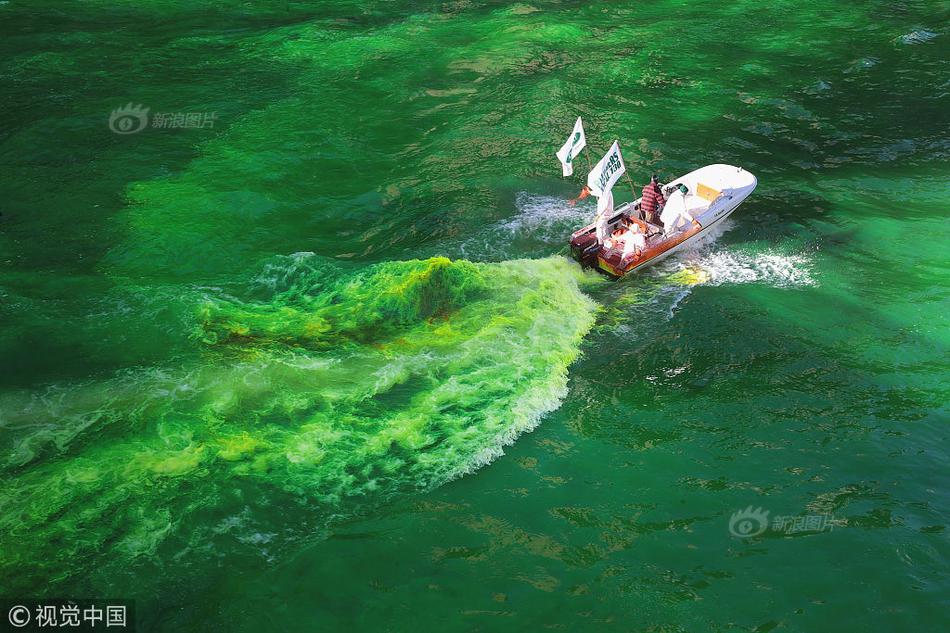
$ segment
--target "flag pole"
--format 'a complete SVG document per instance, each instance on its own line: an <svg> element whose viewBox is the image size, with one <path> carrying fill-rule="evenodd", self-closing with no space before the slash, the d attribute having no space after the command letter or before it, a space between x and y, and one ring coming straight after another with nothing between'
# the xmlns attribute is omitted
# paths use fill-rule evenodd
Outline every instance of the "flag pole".
<svg viewBox="0 0 950 633"><path fill-rule="evenodd" d="M636 189L633 181L629 174L629 170L625 169L624 173L631 187L631 191L633 195L632 202L636 201L637 197ZM619 141L615 141L618 145L619 150ZM622 150L621 152L621 159L622 157ZM626 168L626 163L624 163L624 164Z"/></svg>
<svg viewBox="0 0 950 633"><path fill-rule="evenodd" d="M586 198L589 193L585 193L585 190L587 190L586 177L584 180L584 185L578 197L570 200L570 206L574 206L576 202L584 198ZM592 170L592 166L591 161L589 157L589 149L587 144L585 142L584 152L586 160L588 164L588 174Z"/></svg>
<svg viewBox="0 0 950 633"><path fill-rule="evenodd" d="M631 178L628 171L625 170L625 175L631 187L631 189L633 196L633 200L631 201L635 201L637 198L636 188L634 183Z"/></svg>

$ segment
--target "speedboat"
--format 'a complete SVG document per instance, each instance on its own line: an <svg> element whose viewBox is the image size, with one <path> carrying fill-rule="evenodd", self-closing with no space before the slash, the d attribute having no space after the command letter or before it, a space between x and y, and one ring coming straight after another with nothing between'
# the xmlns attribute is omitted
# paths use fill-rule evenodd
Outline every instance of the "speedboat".
<svg viewBox="0 0 950 633"><path fill-rule="evenodd" d="M641 199L621 205L615 209L607 211L592 223L574 232L570 239L572 255L583 264L600 270L614 277L621 277L653 264L696 241L731 214L752 192L758 183L756 177L742 168L724 164L712 164L693 171L667 184L663 189L666 194L680 190L675 201L695 222L685 222L683 226L665 232L663 227L639 219ZM626 221L635 222L646 235L645 246L641 249L627 248L623 237L607 238ZM672 198L668 204L675 204Z"/></svg>

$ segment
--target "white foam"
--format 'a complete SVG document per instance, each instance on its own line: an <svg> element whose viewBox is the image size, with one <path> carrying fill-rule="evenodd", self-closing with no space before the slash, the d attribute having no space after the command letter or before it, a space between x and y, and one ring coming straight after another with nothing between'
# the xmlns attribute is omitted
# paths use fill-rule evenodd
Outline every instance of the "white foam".
<svg viewBox="0 0 950 633"><path fill-rule="evenodd" d="M925 43L937 37L939 33L934 32L924 29L917 29L898 38L902 44L912 45Z"/></svg>
<svg viewBox="0 0 950 633"><path fill-rule="evenodd" d="M738 244L730 247L717 244L718 239L736 226L732 218L728 218L711 228L693 244L683 251L657 265L656 272L661 275L671 275L684 271L690 272L691 285L713 285L757 283L783 288L811 286L818 285L812 273L813 263L810 256L802 252L788 252L771 246L761 250L754 244Z"/></svg>
<svg viewBox="0 0 950 633"><path fill-rule="evenodd" d="M516 195L515 204L518 211L516 215L487 226L477 231L459 245L459 252L465 258L477 261L494 261L522 257L543 256L550 255L553 249L559 249L566 246L569 235L577 229L593 221L596 211L594 199L589 198L572 207L566 198L550 196L533 195L523 192Z"/></svg>
<svg viewBox="0 0 950 633"><path fill-rule="evenodd" d="M635 311L641 318L624 320L614 326L615 333L625 336L646 334L656 328L655 317L645 316L663 314L667 320L672 320L679 306L693 291L696 286L720 286L740 284L759 284L776 288L797 288L818 286L813 271L813 260L806 253L789 253L771 249L756 252L748 245L733 248L716 246L715 239L731 227L723 226L710 230L718 232L689 250L676 255L656 265L649 273L651 280L647 283L632 284L625 292L637 293L641 298L635 305Z"/></svg>
<svg viewBox="0 0 950 633"><path fill-rule="evenodd" d="M851 73L863 71L873 67L880 63L879 59L873 56L869 56L854 61L845 72L850 74Z"/></svg>
<svg viewBox="0 0 950 633"><path fill-rule="evenodd" d="M568 234L593 220L596 210L591 198L572 206L563 198L532 195L522 192L516 198L516 205L519 210L517 215L501 223L499 228L512 234L530 233L532 236L561 241L565 240L564 228L569 228Z"/></svg>
<svg viewBox="0 0 950 633"><path fill-rule="evenodd" d="M758 283L780 288L816 286L817 283L812 273L813 264L810 258L803 254L785 254L769 251L755 253L722 249L680 261L680 269L690 269L698 274L701 285L713 285Z"/></svg>

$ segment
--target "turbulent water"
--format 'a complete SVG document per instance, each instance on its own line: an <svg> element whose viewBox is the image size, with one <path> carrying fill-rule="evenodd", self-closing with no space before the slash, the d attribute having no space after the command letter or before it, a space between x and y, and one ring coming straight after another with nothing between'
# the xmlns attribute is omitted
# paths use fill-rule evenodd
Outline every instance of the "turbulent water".
<svg viewBox="0 0 950 633"><path fill-rule="evenodd" d="M579 340L591 326L593 303L577 289L577 271L560 259L484 264L430 260L378 264L359 274L342 275L314 254L296 254L269 265L255 287L262 299L195 296L196 343L208 346L200 363L181 367L129 370L117 378L48 391L41 397L13 397L1 409L11 434L3 510L3 573L13 580L22 569L34 568L38 577L71 578L103 565L126 567L144 555L170 559L200 557L221 539L224 552L238 544L264 545L268 557L348 510L344 504L352 499L381 501L395 493L423 491L485 464L559 403L565 392L566 368L576 358ZM293 523L283 519L287 507L309 508ZM229 508L255 509L238 520Z"/></svg>
<svg viewBox="0 0 950 633"><path fill-rule="evenodd" d="M942 630L947 619L948 401L950 230L950 4L942 1L782 2L361 2L10 2L0 2L0 360L0 597L134 598L141 630L664 630ZM693 248L629 280L610 282L566 259L565 237L595 213L589 199L571 207L583 174L562 180L555 154L578 114L584 117L593 161L617 138L638 185L653 171L667 179L713 161L741 165L758 176L759 188L733 216ZM754 537L737 534L734 514L748 508L769 512L768 528ZM148 109L145 128L128 134L110 114L128 104ZM623 180L614 189L619 202L633 195Z"/></svg>

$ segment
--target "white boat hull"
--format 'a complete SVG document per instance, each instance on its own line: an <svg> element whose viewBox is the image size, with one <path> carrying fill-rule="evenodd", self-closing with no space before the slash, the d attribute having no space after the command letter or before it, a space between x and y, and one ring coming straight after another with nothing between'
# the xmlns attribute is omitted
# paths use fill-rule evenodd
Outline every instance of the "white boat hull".
<svg viewBox="0 0 950 633"><path fill-rule="evenodd" d="M597 242L595 225L591 224L575 232L571 237L572 252L583 263L594 265L610 275L620 277L653 264L694 243L734 212L756 187L757 183L755 176L741 168L728 165L717 164L700 168L671 182L667 188L685 184L691 194L681 199L692 217L698 222L700 226L691 225L666 235L651 238L643 252L636 255L622 255L618 248L610 248ZM608 222L608 227L616 227L625 216L638 215L640 199L618 208Z"/></svg>

